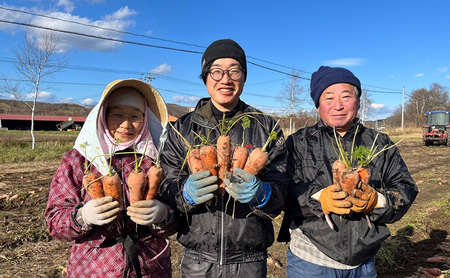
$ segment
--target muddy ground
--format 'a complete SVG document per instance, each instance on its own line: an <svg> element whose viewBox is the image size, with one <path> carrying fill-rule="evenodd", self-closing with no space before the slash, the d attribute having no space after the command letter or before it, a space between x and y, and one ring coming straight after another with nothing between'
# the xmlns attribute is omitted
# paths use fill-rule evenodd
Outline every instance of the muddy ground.
<svg viewBox="0 0 450 278"><path fill-rule="evenodd" d="M60 161L49 161L44 163L5 164L0 166L0 196L5 195L0 201L0 277L65 277L61 272L67 264L71 243L61 242L50 237L45 226L44 211L48 195L50 181ZM450 240L450 161L450 148L443 146L423 147L419 135L404 140L400 145L401 152L413 177L418 184L420 192L413 206L403 219L389 226L393 232L392 237L386 241L382 255L376 260L379 277L406 277L412 275L421 267L437 267L444 271L449 271L450 265L426 263L425 258L437 255L450 255L438 248L439 243ZM268 277L285 277L286 253L288 246L276 243L268 250L271 257L268 268ZM172 249L174 277L179 277L179 266L182 249L172 236ZM280 223L281 219L277 217L276 222Z"/></svg>

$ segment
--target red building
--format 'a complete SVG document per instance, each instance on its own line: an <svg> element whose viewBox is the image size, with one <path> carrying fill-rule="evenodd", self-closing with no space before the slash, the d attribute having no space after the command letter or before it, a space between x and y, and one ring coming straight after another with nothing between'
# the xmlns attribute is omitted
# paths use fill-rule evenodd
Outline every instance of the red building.
<svg viewBox="0 0 450 278"><path fill-rule="evenodd" d="M73 121L70 125L63 128L74 128L77 126L81 126L85 123L86 117L55 116L54 116L34 115L34 130L58 130L58 125L64 123L68 122ZM0 114L0 129L19 130L29 130L31 127L31 115L7 114Z"/></svg>

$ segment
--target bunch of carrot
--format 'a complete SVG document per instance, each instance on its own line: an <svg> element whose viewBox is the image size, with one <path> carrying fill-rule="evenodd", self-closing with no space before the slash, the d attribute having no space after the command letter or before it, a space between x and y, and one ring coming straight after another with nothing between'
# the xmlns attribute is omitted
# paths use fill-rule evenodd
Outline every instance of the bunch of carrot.
<svg viewBox="0 0 450 278"><path fill-rule="evenodd" d="M362 184L368 185L371 177L371 170L369 167L370 163L381 153L397 145L400 141L388 147L384 146L381 150L377 151L377 147L375 144L379 134L377 134L370 149L364 146L358 146L354 147L356 136L359 126L358 126L355 132L352 145L352 151L349 155L344 149L342 143L335 132L334 134L337 147L337 151L335 147L335 151L339 159L333 163L332 168L333 184L339 185L343 191L347 192L348 196L354 196L356 189L361 189ZM333 229L333 225L329 217L328 213L325 213L325 217L330 227ZM358 166L354 168L352 166L352 160L356 158ZM366 216L369 228L372 227L367 214Z"/></svg>
<svg viewBox="0 0 450 278"><path fill-rule="evenodd" d="M129 174L127 182L128 184L130 195L130 203L132 204L137 201L142 200L151 200L155 198L159 190L160 185L164 175L163 169L160 167L159 162L155 163L146 173L140 169L144 156L143 154L139 160L137 157L137 152L134 150L135 160L135 169ZM109 167L109 173L99 178L95 173L90 172L88 163L85 160L85 174L83 178L83 188L85 188L92 199L101 198L107 196L111 196L118 202L121 207L122 199L122 183L120 178L117 173L112 171L111 165ZM111 150L110 158L110 163L111 163L113 150Z"/></svg>

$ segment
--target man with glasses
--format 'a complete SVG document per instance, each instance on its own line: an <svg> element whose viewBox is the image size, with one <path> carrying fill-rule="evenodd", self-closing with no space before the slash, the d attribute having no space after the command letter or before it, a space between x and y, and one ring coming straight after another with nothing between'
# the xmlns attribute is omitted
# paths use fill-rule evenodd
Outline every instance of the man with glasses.
<svg viewBox="0 0 450 278"><path fill-rule="evenodd" d="M166 174L161 189L163 198L178 209L180 220L177 240L185 247L181 267L181 277L267 277L267 249L274 242L274 232L271 220L280 213L286 198L287 175L285 173L286 153L282 132L275 120L240 100L247 76L247 66L245 53L237 43L230 39L214 41L205 51L202 58L202 72L200 76L206 86L210 97L201 99L193 112L187 114L180 118L169 132L167 141L161 155L161 164ZM226 186L225 191L217 192L218 187L222 182L208 170L192 173L186 161L191 149L202 145L202 136L215 146L217 138L223 133L223 127L230 128L226 135L230 136L232 147L244 145L250 153L253 149L263 147L273 130L278 138L270 142L266 150L268 154L268 162L261 174L253 175L240 169L233 169L223 181Z"/></svg>

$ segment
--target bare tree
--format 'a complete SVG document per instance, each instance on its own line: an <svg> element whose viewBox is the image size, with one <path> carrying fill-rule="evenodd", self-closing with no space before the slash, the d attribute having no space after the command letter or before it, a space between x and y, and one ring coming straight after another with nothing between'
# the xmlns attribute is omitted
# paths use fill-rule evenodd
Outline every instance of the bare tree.
<svg viewBox="0 0 450 278"><path fill-rule="evenodd" d="M448 89L436 83L433 83L428 90L424 88L416 90L412 92L406 107L406 113L409 120L414 122L416 126L420 126L424 122L425 116L426 111L434 110L445 109L447 103L449 98L448 94Z"/></svg>
<svg viewBox="0 0 450 278"><path fill-rule="evenodd" d="M34 122L34 117L38 95L42 92L41 83L44 78L50 75L60 71L67 65L68 60L57 56L57 38L53 32L44 31L40 32L38 38L37 36L36 41L28 30L18 49L13 51L17 61L15 65L18 72L26 81L25 85L30 88L25 93L21 91L21 82L13 82L3 77L3 91L13 96L19 101L25 104L31 111L31 125L32 149L35 149ZM32 104L25 102L25 95L32 94Z"/></svg>
<svg viewBox="0 0 450 278"><path fill-rule="evenodd" d="M304 87L300 85L300 81L301 77L300 73L293 68L291 76L288 81L284 85L284 90L282 90L278 96L278 101L286 108L286 112L289 118L289 135L294 131L293 123L294 117L295 117L294 112L297 110L304 99L302 97L304 91Z"/></svg>

